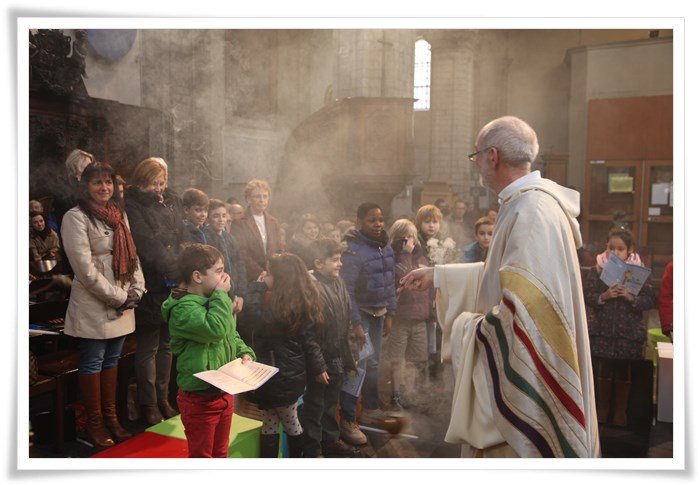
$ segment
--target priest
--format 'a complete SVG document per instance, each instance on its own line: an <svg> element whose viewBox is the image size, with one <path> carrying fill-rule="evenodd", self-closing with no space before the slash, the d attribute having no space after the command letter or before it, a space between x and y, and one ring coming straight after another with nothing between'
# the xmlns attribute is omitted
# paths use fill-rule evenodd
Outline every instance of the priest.
<svg viewBox="0 0 700 485"><path fill-rule="evenodd" d="M455 383L450 424L445 438L447 442L461 443L463 457L599 457L600 453L588 335L580 272L576 250L583 243L576 217L579 213L579 193L543 178L531 168L539 149L536 133L525 121L512 116L505 116L489 122L478 133L474 152L468 156L480 174L483 185L497 193L501 205L487 259L482 263L456 264L417 269L403 278L400 291L437 288L436 304L443 333L442 358L453 363Z"/></svg>

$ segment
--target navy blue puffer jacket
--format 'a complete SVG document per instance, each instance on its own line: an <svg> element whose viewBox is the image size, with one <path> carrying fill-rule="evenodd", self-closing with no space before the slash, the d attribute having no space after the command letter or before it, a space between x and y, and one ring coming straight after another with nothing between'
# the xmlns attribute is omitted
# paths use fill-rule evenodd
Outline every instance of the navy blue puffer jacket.
<svg viewBox="0 0 700 485"><path fill-rule="evenodd" d="M346 237L348 245L347 249L342 256L342 266L340 274L344 281L351 299L353 322L361 322L360 308L368 308L375 309L388 308L387 316L395 316L396 308L396 294L394 276L394 252L389 244L385 230L379 240L370 238L360 231L353 231Z"/></svg>

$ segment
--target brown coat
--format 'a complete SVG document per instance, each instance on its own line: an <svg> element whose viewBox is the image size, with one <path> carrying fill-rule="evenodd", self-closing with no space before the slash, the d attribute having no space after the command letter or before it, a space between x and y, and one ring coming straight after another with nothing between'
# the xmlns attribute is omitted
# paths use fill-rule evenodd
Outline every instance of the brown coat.
<svg viewBox="0 0 700 485"><path fill-rule="evenodd" d="M268 239L267 251L265 251L261 235L253 216L251 209L248 207L245 212L246 218L234 222L231 232L239 243L242 256L246 266L246 272L248 281L252 281L256 280L262 271L265 271L267 261L271 256L284 250L280 233L280 225L278 220L266 212L264 213L266 230Z"/></svg>
<svg viewBox="0 0 700 485"><path fill-rule="evenodd" d="M65 334L77 337L95 339L109 339L132 333L135 329L134 309L121 313L116 310L123 304L127 297L128 290L133 287L141 296L146 289L140 262L130 282L122 286L115 282L112 266L113 237L114 230L96 218L93 222L79 207L75 207L64 214L61 231L65 252L74 271L74 275L68 308L65 319Z"/></svg>
<svg viewBox="0 0 700 485"><path fill-rule="evenodd" d="M39 261L43 259L55 260L58 259L58 253L60 245L58 235L52 230L50 234L46 239L42 239L39 235L30 232L30 237L29 246L32 258L32 261Z"/></svg>

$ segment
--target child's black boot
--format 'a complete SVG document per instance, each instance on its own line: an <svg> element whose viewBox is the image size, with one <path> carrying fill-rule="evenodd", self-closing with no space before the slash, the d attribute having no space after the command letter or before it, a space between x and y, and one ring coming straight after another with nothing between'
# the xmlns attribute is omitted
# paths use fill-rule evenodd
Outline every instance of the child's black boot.
<svg viewBox="0 0 700 485"><path fill-rule="evenodd" d="M280 434L260 434L260 458L277 458L279 453L279 442Z"/></svg>
<svg viewBox="0 0 700 485"><path fill-rule="evenodd" d="M304 441L304 433L296 436L287 435L287 439L289 454L289 458L301 458L302 456Z"/></svg>

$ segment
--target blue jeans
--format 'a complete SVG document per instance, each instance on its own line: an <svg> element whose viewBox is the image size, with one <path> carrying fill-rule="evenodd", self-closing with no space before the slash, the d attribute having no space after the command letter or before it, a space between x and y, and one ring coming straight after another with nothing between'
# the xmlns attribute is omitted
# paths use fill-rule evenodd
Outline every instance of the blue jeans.
<svg viewBox="0 0 700 485"><path fill-rule="evenodd" d="M107 369L116 366L118 362L126 336L123 336L110 339L94 339L78 338L78 344L80 356L78 374L93 374L101 372L102 369Z"/></svg>
<svg viewBox="0 0 700 485"><path fill-rule="evenodd" d="M375 409L379 408L379 394L378 390L379 368L382 339L382 333L384 322L384 317L374 317L366 313L361 311L362 325L365 332L371 342L375 352L371 356L359 362L358 366L366 370L366 373L362 388L361 394L363 401L363 407L369 409ZM342 418L348 421L356 421L356 411L358 398L342 391L341 390L339 399L340 405L340 413Z"/></svg>

